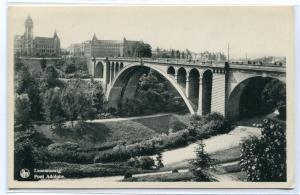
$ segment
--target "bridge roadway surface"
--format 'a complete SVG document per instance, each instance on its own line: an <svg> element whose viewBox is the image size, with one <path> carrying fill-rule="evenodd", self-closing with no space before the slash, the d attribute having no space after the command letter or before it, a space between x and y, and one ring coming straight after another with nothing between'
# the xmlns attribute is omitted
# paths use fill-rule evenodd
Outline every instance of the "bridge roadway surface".
<svg viewBox="0 0 300 195"><path fill-rule="evenodd" d="M143 59L135 58L107 58L111 61L118 62L140 62L153 64L157 64L169 66L173 66L194 67L216 67L223 68L225 63L225 61L216 62L214 61L192 62L188 62L187 60L179 60L165 59L161 59L141 58ZM273 72L279 72L283 73L286 72L286 66L281 66L270 64L250 64L246 62L236 62L232 61L234 62L230 62L230 68L232 69L243 70L247 70ZM106 58L101 58L104 59Z"/></svg>

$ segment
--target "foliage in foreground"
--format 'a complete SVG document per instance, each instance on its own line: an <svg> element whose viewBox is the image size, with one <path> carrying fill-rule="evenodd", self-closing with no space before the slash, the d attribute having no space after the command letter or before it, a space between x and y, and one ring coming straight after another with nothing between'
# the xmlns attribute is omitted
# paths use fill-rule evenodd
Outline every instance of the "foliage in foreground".
<svg viewBox="0 0 300 195"><path fill-rule="evenodd" d="M268 106L270 110L274 111L276 108L279 112L279 116L281 119L285 119L286 115L286 86L283 82L276 79L274 79L267 83L262 92L262 99L264 103Z"/></svg>
<svg viewBox="0 0 300 195"><path fill-rule="evenodd" d="M212 167L215 162L215 160L211 159L208 153L204 150L205 146L202 141L200 141L195 151L196 153L196 158L190 161L191 166L190 171L195 175L196 179L196 181L211 181L211 179L207 173L209 168Z"/></svg>
<svg viewBox="0 0 300 195"><path fill-rule="evenodd" d="M240 163L242 170L246 172L248 181L272 181L277 182L282 181L286 181L286 133L285 124L280 122L271 120L265 119L262 125L258 126L262 129L262 134L261 138L253 137L246 140L242 143L242 147L241 151L242 153Z"/></svg>
<svg viewBox="0 0 300 195"><path fill-rule="evenodd" d="M23 180L20 176L20 170L24 168L28 169L31 173L33 173L33 169L35 168L44 167L46 162L50 161L49 160L48 152L47 150L47 146L52 143L49 139L45 138L43 134L38 133L38 132L31 128L30 128L26 130L18 129L15 131L14 140L15 145L14 148L14 178L18 180ZM33 175L34 174L30 174L29 180L33 180Z"/></svg>

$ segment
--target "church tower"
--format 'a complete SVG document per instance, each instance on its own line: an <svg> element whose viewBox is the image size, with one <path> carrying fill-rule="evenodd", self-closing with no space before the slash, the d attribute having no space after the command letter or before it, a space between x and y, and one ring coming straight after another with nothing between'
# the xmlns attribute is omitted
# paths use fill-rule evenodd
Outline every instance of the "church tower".
<svg viewBox="0 0 300 195"><path fill-rule="evenodd" d="M53 42L54 48L54 54L55 56L59 56L60 54L60 40L56 32L56 30L55 30L53 38L54 44Z"/></svg>
<svg viewBox="0 0 300 195"><path fill-rule="evenodd" d="M25 22L25 26L24 41L24 46L26 54L27 55L31 56L32 54L33 56L33 22L29 14Z"/></svg>

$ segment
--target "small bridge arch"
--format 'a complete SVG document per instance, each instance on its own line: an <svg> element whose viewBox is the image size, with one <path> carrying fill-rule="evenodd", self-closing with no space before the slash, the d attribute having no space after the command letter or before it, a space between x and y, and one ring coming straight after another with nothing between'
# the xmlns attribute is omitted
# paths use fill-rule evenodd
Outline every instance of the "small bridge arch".
<svg viewBox="0 0 300 195"><path fill-rule="evenodd" d="M95 67L94 77L97 78L103 78L104 76L104 66L102 62L100 61L98 62L97 63Z"/></svg>
<svg viewBox="0 0 300 195"><path fill-rule="evenodd" d="M232 89L229 95L228 99L227 108L227 112L226 114L228 119L233 121L241 119L246 116L246 118L266 114L272 112L262 100L262 94L265 87L268 83L275 80L285 85L285 82L281 78L269 76L253 75L242 80Z"/></svg>

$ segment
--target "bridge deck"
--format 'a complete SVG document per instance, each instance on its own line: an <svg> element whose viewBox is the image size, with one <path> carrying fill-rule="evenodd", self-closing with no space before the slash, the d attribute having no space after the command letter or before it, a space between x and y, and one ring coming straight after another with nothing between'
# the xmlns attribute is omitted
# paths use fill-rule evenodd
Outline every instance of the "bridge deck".
<svg viewBox="0 0 300 195"><path fill-rule="evenodd" d="M192 61L194 60L189 61L180 59L163 59L141 58L95 58L98 59L107 60L111 61L124 62L140 62L153 64L166 65L170 66L172 65L189 67L202 68L206 68L204 67L211 68L215 67L218 68L224 68L225 62L226 61ZM251 64L244 62L231 62L230 65L230 69L241 70L265 71L270 72L274 72L285 73L286 71L286 67L284 66L280 66L272 64Z"/></svg>

